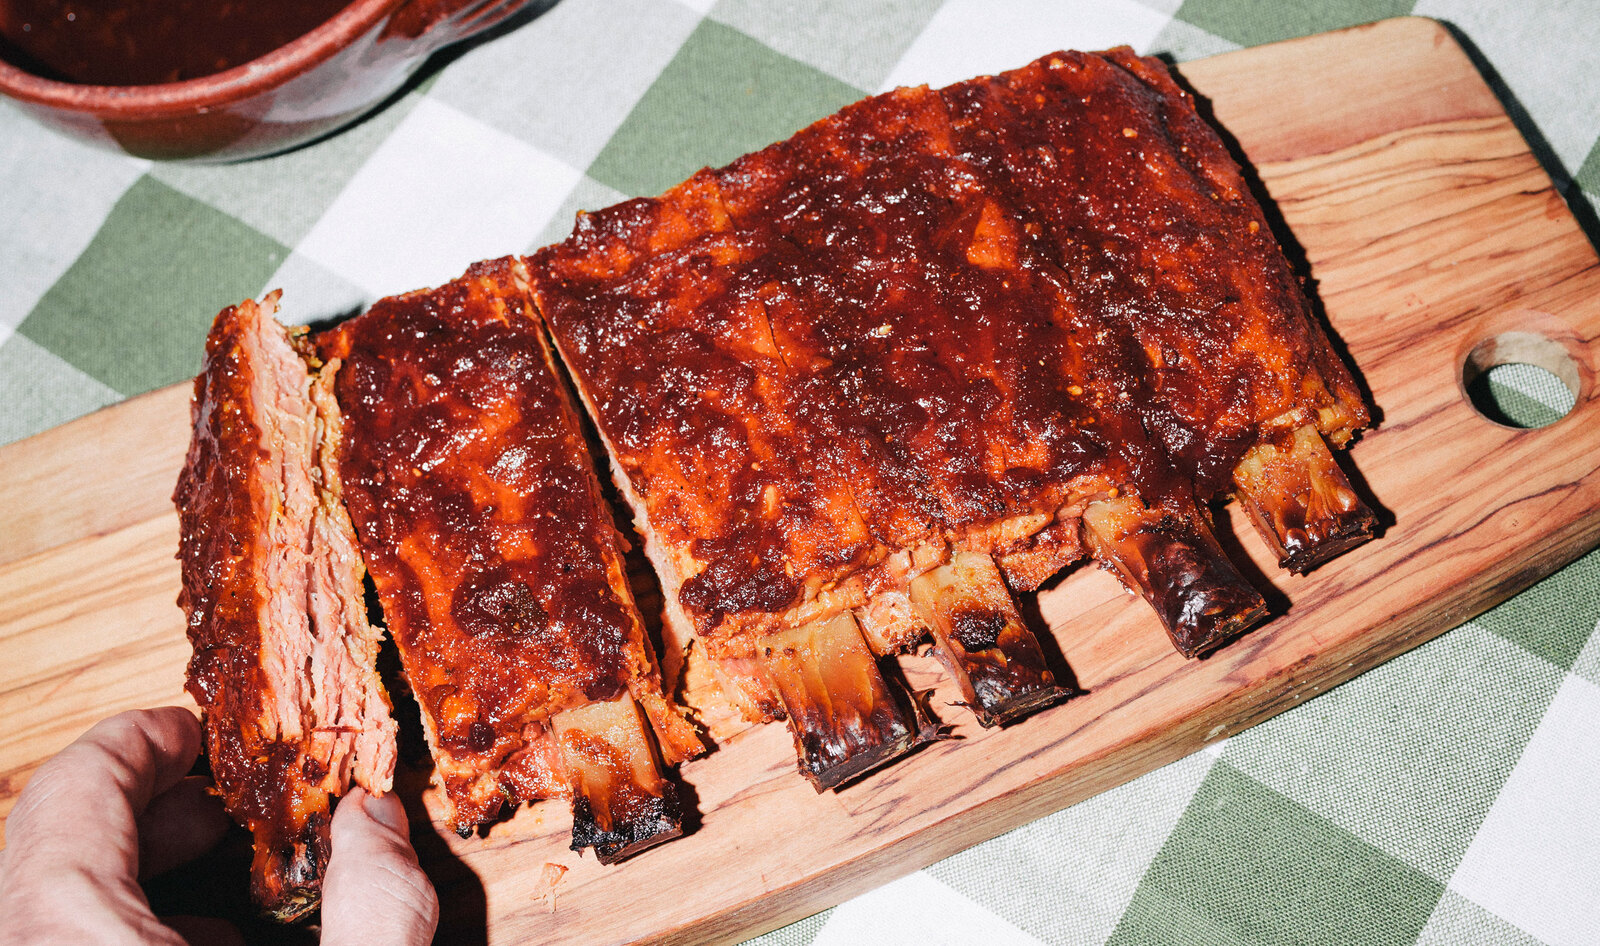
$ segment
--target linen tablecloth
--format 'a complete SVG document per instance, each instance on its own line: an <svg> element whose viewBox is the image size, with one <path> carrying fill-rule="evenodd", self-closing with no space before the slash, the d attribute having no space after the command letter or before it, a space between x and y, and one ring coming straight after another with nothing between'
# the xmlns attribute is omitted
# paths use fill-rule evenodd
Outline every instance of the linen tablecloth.
<svg viewBox="0 0 1600 946"><path fill-rule="evenodd" d="M0 444L195 373L208 320L221 306L282 286L288 316L309 321L353 312L381 295L449 280L470 261L528 249L564 237L576 211L664 189L703 165L719 165L861 97L899 84L942 83L1019 65L1056 48L1097 49L1123 43L1179 61L1409 12L1445 20L1464 38L1592 236L1600 177L1600 5L1590 0L1329 0L1082 0L861 2L857 0L564 0L533 20L432 64L407 92L352 129L287 155L230 166L162 165L92 150L38 127L7 103L0 114ZM1144 777L755 941L764 944L1059 944L1496 943L1600 944L1600 554L1594 552L1508 603L1293 711ZM1530 374L1502 370L1495 380L1504 408L1536 420L1559 414L1565 389Z"/></svg>

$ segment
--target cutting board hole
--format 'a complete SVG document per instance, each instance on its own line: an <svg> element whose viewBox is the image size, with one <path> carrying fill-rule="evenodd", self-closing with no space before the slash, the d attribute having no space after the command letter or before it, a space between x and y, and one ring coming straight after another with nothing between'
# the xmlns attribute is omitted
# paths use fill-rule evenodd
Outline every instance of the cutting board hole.
<svg viewBox="0 0 1600 946"><path fill-rule="evenodd" d="M1505 332L1482 341L1471 350L1462 367L1462 385L1467 398L1475 410L1487 420L1503 426L1520 429L1533 429L1548 426L1565 417L1575 406L1580 388L1578 366L1561 344L1543 335L1525 332Z"/></svg>

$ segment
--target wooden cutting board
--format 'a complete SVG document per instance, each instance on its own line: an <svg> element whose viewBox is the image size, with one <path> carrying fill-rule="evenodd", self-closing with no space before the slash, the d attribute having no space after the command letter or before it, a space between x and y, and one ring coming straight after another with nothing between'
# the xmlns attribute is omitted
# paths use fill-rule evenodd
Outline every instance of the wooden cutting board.
<svg viewBox="0 0 1600 946"><path fill-rule="evenodd" d="M1234 529L1277 613L1270 622L1209 660L1188 663L1175 654L1144 604L1125 595L1105 572L1081 567L1039 597L1039 608L1085 695L1003 731L981 731L962 710L941 712L963 739L938 744L838 794L816 795L796 773L789 737L780 725L752 730L684 769L701 822L690 835L611 869L566 851L570 821L559 803L535 806L467 842L423 825L417 839L442 894L446 939L554 943L727 942L791 921L1148 771L1278 713L1433 637L1564 565L1600 540L1600 399L1593 384L1600 352L1600 272L1594 251L1497 100L1445 29L1430 20L1409 18L1213 57L1180 69L1250 159L1309 263L1320 301L1380 410L1381 424L1352 450L1353 463L1388 524L1381 538L1304 578L1279 574L1248 528ZM34 768L97 719L123 708L179 701L187 648L177 607L176 524L168 499L188 439L185 387L145 395L0 451L0 817ZM1579 391L1576 408L1552 427L1528 431L1500 427L1479 415L1462 394L1463 361L1476 349L1480 361L1527 360L1553 369ZM534 895L545 862L568 866L554 914ZM906 660L913 684L945 687L926 659ZM416 818L437 799L402 790Z"/></svg>

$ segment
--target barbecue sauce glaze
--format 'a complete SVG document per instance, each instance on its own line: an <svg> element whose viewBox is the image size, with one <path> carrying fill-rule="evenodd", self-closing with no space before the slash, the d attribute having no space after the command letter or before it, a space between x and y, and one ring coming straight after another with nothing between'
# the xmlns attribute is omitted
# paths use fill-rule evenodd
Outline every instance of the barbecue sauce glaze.
<svg viewBox="0 0 1600 946"><path fill-rule="evenodd" d="M657 687L637 612L628 594L619 539L591 468L578 419L549 363L537 321L507 259L476 264L466 276L437 289L392 297L317 339L323 357L342 359L335 388L346 422L341 465L346 501L411 686L434 726L443 779L456 806L458 829L494 814L501 796L485 788L497 777L518 781L516 769L527 735L562 709L621 697L641 680ZM522 773L537 784L544 772Z"/></svg>
<svg viewBox="0 0 1600 946"><path fill-rule="evenodd" d="M1008 516L1069 514L1066 505L1120 489L1185 516L1227 488L1236 462L1267 430L1315 422L1340 442L1367 420L1355 386L1308 311L1306 299L1225 147L1160 64L1118 49L1105 54L1057 53L1014 71L937 90L902 89L862 101L724 169L704 170L670 192L582 216L571 238L530 258L539 305L663 543L691 562L678 599L713 644L738 629L725 618L783 612L826 583L876 567L899 549L968 541ZM1069 542L1073 535L1047 529L1032 540Z"/></svg>
<svg viewBox="0 0 1600 946"><path fill-rule="evenodd" d="M0 58L43 77L75 83L124 86L175 82L207 76L247 63L305 34L333 17L353 0L53 0L0 0Z"/></svg>

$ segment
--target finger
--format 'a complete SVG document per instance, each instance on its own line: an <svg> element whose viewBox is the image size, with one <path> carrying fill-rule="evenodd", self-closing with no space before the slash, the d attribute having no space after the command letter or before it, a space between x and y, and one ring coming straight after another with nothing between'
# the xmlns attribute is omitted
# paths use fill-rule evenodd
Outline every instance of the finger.
<svg viewBox="0 0 1600 946"><path fill-rule="evenodd" d="M7 822L7 846L34 869L50 872L79 872L88 876L125 877L131 883L137 871L138 845L137 818L155 795L175 785L190 769L201 748L200 723L190 711L176 707L125 712L101 722L38 769L21 794ZM14 876L20 865L9 864Z"/></svg>
<svg viewBox="0 0 1600 946"><path fill-rule="evenodd" d="M431 940L438 921L438 903L432 884L420 867L409 841L405 811L392 793L373 797L357 787L336 806L331 828L331 855L323 885L322 946L343 946L360 943L428 944Z"/></svg>
<svg viewBox="0 0 1600 946"><path fill-rule="evenodd" d="M154 877L194 859L215 847L232 823L219 798L209 792L210 779L192 776L181 780L171 788L152 799L145 811L137 820L139 843L139 872L141 880Z"/></svg>

